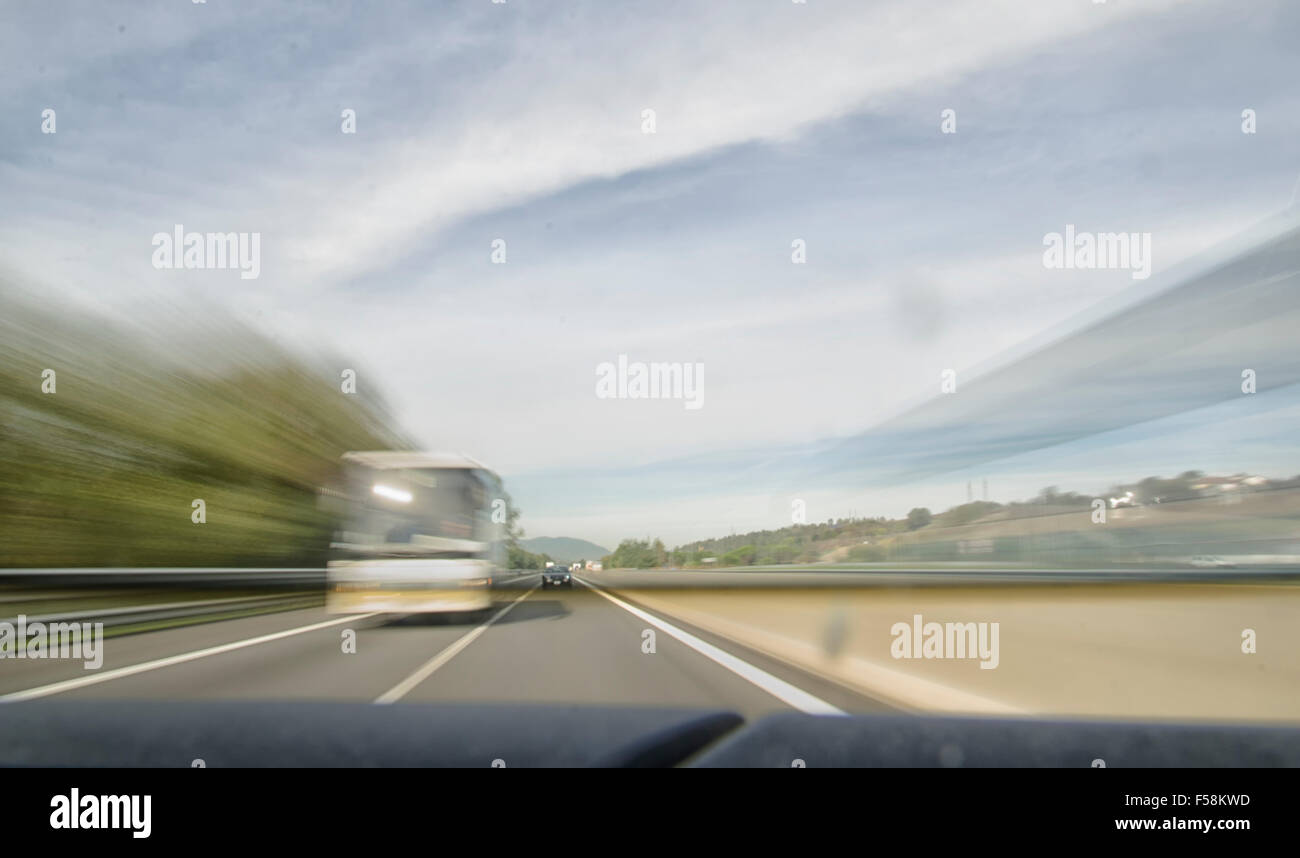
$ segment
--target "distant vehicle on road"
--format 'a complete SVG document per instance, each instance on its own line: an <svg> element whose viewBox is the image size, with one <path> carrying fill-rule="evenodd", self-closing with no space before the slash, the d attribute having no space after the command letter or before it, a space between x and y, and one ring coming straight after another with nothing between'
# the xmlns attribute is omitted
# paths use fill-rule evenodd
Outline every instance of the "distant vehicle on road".
<svg viewBox="0 0 1300 858"><path fill-rule="evenodd" d="M571 572L569 568L561 566L555 566L542 571L542 587L545 588L549 586L564 586L572 588L572 581Z"/></svg>
<svg viewBox="0 0 1300 858"><path fill-rule="evenodd" d="M327 564L327 610L332 613L386 612L407 613L487 610L491 605L491 581L504 564L504 527L493 520L493 500L503 495L499 477L484 465L462 454L382 451L344 453L346 476L344 529L331 545L336 557Z"/></svg>

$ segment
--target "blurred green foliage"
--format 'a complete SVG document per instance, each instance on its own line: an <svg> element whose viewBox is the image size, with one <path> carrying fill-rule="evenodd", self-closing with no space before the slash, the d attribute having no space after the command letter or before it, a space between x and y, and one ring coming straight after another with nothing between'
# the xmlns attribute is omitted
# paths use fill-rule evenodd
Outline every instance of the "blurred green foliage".
<svg viewBox="0 0 1300 858"><path fill-rule="evenodd" d="M626 539L622 541L612 554L603 558L602 562L605 568L654 568L667 565L668 554L662 542L657 539L652 542L645 540Z"/></svg>
<svg viewBox="0 0 1300 858"><path fill-rule="evenodd" d="M671 565L680 567L766 565L816 562L837 548L878 540L905 529L906 522L881 518L846 518L815 523L795 524L781 528L698 541L677 548L670 552Z"/></svg>
<svg viewBox="0 0 1300 858"><path fill-rule="evenodd" d="M507 567L511 569L544 569L546 563L553 560L547 553L532 553L523 548L515 541L507 545Z"/></svg>
<svg viewBox="0 0 1300 858"><path fill-rule="evenodd" d="M887 552L883 546L871 544L862 544L850 548L846 556L847 560L853 562L882 562L888 559Z"/></svg>
<svg viewBox="0 0 1300 858"><path fill-rule="evenodd" d="M0 564L8 567L295 565L323 564L335 522L317 492L339 483L339 455L348 450L409 447L396 430L387 411L363 377L355 395L341 391L341 371L350 364L297 356L237 324L187 318L148 329L24 303L9 296L0 298ZM193 500L206 503L206 524L192 522ZM54 392L42 375L53 369Z"/></svg>

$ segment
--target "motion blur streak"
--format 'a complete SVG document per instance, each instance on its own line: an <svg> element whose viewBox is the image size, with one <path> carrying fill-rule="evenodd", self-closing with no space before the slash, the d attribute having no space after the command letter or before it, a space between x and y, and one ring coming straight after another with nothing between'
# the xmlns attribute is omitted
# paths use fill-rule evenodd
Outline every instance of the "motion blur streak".
<svg viewBox="0 0 1300 858"><path fill-rule="evenodd" d="M997 364L961 383L961 396L940 395L831 451L821 460L823 471L858 472L878 482L891 483L1007 457L1229 401L1242 401L1242 368L1249 367L1266 380L1272 408L1297 402L1297 391L1287 389L1300 382L1300 352L1295 347L1295 332L1300 326L1300 210L1292 210L1266 220L1246 232L1171 269L1146 287L1126 292L1071 321L1065 332L1049 332L1003 355Z"/></svg>
<svg viewBox="0 0 1300 858"><path fill-rule="evenodd" d="M195 322L199 307L175 308L179 321L163 334L21 300L0 281L0 567L125 566L321 565L333 526L318 501L318 492L338 480L339 456L344 450L403 446L383 404L363 385L356 395L341 392L339 367L291 354L245 328L214 315ZM205 522L195 523L195 500L203 501Z"/></svg>

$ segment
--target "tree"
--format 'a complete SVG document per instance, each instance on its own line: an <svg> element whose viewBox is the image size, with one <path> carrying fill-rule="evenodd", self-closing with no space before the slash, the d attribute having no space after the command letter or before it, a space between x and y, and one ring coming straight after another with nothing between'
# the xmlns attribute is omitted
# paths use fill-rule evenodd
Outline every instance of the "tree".
<svg viewBox="0 0 1300 858"><path fill-rule="evenodd" d="M628 539L622 541L614 552L605 559L605 567L610 568L652 568L660 565L656 551L648 540L640 540ZM661 550L663 543L658 543Z"/></svg>
<svg viewBox="0 0 1300 858"><path fill-rule="evenodd" d="M511 496L503 490L504 499L506 506L506 513L505 532L507 545L512 548L518 546L519 540L525 536L525 530L517 525L520 514L520 510L514 506Z"/></svg>
<svg viewBox="0 0 1300 858"><path fill-rule="evenodd" d="M757 551L753 545L745 545L727 553L720 559L720 565L727 566L731 566L754 565L757 555Z"/></svg>
<svg viewBox="0 0 1300 858"><path fill-rule="evenodd" d="M525 535L524 529L518 526L520 510L514 506L513 501L509 494L503 491L506 506L505 539L507 555L507 567L513 569L544 569L546 562L553 560L549 555L529 552L519 542Z"/></svg>
<svg viewBox="0 0 1300 858"><path fill-rule="evenodd" d="M922 508L918 507L910 510L907 516L908 530L915 530L926 526L930 524L932 520L932 512L927 508Z"/></svg>

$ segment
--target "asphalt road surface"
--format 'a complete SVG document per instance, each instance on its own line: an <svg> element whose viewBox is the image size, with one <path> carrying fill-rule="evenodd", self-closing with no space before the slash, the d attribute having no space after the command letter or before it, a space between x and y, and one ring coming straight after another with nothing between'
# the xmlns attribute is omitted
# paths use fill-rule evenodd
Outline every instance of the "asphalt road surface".
<svg viewBox="0 0 1300 858"><path fill-rule="evenodd" d="M694 573L610 571L580 575L575 588L541 588L538 573L505 578L495 585L493 610L474 618L445 615L329 615L319 608L280 611L105 638L102 667L88 671L80 660L0 658L0 701L31 699L400 701L681 707L731 710L749 719L783 709L811 713L903 711L994 716L1078 716L1300 723L1300 624L1300 585L1293 569L1233 580L1138 570L1056 572L1049 583L1044 569L998 571L781 573ZM894 628L923 620L998 630L990 655L897 656Z"/></svg>
<svg viewBox="0 0 1300 858"><path fill-rule="evenodd" d="M0 699L291 700L548 703L725 708L750 718L780 710L869 712L890 710L888 705L728 640L579 583L572 588L542 588L535 573L500 585L487 617L330 615L319 609L299 610L105 639L103 667L90 671L74 660L0 660ZM355 653L343 652L350 631L355 633Z"/></svg>

